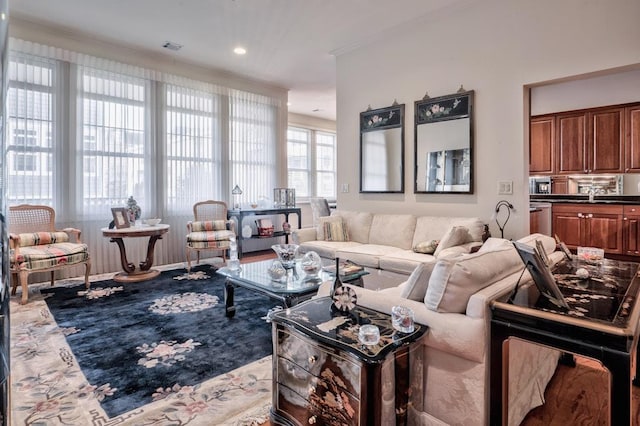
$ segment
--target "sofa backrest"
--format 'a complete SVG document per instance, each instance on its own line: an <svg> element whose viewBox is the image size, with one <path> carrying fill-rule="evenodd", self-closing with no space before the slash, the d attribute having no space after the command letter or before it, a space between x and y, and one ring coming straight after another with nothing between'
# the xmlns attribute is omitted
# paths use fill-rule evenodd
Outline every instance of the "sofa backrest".
<svg viewBox="0 0 640 426"><path fill-rule="evenodd" d="M416 217L412 215L392 214L374 214L371 224L369 236L369 243L397 247L403 249L412 249L412 239L414 234L416 222Z"/></svg>
<svg viewBox="0 0 640 426"><path fill-rule="evenodd" d="M335 210L331 212L331 216L341 216L348 232L350 241L358 242L364 244L369 243L369 235L373 214L368 212L362 212L343 210Z"/></svg>
<svg viewBox="0 0 640 426"><path fill-rule="evenodd" d="M416 222L415 229L411 246L412 247L419 243L434 240L440 240L450 227L454 226L464 226L468 228L473 241L481 241L484 228L483 223L479 218L459 217L431 216L418 216Z"/></svg>

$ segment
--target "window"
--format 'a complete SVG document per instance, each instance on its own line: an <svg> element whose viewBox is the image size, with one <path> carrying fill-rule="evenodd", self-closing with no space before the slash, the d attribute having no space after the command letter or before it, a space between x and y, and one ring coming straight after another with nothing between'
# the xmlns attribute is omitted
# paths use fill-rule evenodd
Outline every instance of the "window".
<svg viewBox="0 0 640 426"><path fill-rule="evenodd" d="M147 138L148 84L145 80L116 73L78 66L78 109L81 113L78 125L78 139L83 142L79 149L83 167L89 167L82 172L82 205L78 206L82 215L88 217L100 217L113 206L126 205L126 201L129 196L134 196L138 202L144 204L148 196L145 185L149 178L145 173L145 156L150 157L146 144Z"/></svg>
<svg viewBox="0 0 640 426"><path fill-rule="evenodd" d="M51 168L54 163L56 143L54 137L54 107L57 95L56 78L57 70L56 61L23 55L14 55L9 62L8 73L7 114L8 140L8 172L7 197L10 204L24 203L54 205L54 172Z"/></svg>
<svg viewBox="0 0 640 426"><path fill-rule="evenodd" d="M334 133L319 131L298 127L289 127L287 133L288 182L288 186L296 189L296 195L299 200L311 197L321 197L331 199L336 199L336 138Z"/></svg>
<svg viewBox="0 0 640 426"><path fill-rule="evenodd" d="M173 85L166 85L166 181L164 186L166 193L166 208L168 212L191 214L193 205L197 202L209 199L221 199L220 189L221 175L220 153L221 143L220 136L219 97L213 94Z"/></svg>
<svg viewBox="0 0 640 426"><path fill-rule="evenodd" d="M276 108L268 103L264 97L244 92L234 91L229 98L230 114L230 151L231 187L237 184L243 192L239 199L240 204L258 201L262 197L272 199L277 176L276 161L276 114Z"/></svg>

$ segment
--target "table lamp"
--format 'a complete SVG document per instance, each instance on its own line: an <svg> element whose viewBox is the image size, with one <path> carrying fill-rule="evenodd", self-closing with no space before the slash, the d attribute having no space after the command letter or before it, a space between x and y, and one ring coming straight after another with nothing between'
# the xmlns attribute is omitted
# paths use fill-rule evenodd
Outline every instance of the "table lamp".
<svg viewBox="0 0 640 426"><path fill-rule="evenodd" d="M240 196L242 193L242 191L238 185L236 184L232 190L232 192L234 203L234 209L240 209L240 205L239 200Z"/></svg>

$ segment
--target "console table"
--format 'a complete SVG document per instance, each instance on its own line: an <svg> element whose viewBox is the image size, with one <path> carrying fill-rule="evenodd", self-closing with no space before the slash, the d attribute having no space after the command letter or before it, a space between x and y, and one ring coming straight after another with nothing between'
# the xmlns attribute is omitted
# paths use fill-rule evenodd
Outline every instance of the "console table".
<svg viewBox="0 0 640 426"><path fill-rule="evenodd" d="M358 306L346 315L331 312L331 298L325 297L310 300L275 314L272 320L273 328L273 405L271 411L271 423L279 425L377 425L406 424L411 395L423 395L422 371L423 349L420 340L425 334L427 327L416 323L412 333L401 333L392 328L390 315ZM378 325L381 337L378 344L367 347L358 341L359 326L365 324Z"/></svg>
<svg viewBox="0 0 640 426"><path fill-rule="evenodd" d="M640 286L637 263L604 259L596 263L588 263L575 258L571 261L565 260L554 269L554 275L561 291L570 306L570 310L560 310L539 295L535 286L529 285L519 290L513 303L508 303L506 298L492 302L491 336L490 411L490 425L507 424L508 367L509 339L516 338L599 360L611 373L610 398L610 424L615 425L631 424L632 379L638 375L638 371L631 371L637 355L640 309L637 299ZM578 267L589 270L590 279L581 280L574 274Z"/></svg>
<svg viewBox="0 0 640 426"><path fill-rule="evenodd" d="M243 253L243 240L246 240L242 235L242 231L243 221L245 217L250 216L275 215L284 215L286 222L289 222L289 215L292 213L296 214L298 219L298 229L302 228L301 213L301 208L295 207L282 207L278 208L238 209L228 210L227 215L227 219L235 218L237 222L237 234L238 256L241 260ZM278 231L269 237L259 237L262 238L270 238L284 236L287 244L289 241L289 233L282 231Z"/></svg>

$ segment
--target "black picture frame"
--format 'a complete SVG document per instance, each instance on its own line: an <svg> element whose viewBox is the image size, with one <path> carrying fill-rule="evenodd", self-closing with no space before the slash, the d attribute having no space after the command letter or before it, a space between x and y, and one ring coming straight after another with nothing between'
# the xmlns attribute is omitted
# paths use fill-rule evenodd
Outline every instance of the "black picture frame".
<svg viewBox="0 0 640 426"><path fill-rule="evenodd" d="M513 242L513 244L530 274L540 294L547 298L550 302L559 307L569 309L569 306L561 292L557 284L550 268L546 264L536 248L523 243Z"/></svg>
<svg viewBox="0 0 640 426"><path fill-rule="evenodd" d="M404 193L404 162L405 152L404 133L405 105L396 103L388 107L365 111L360 113L360 161L359 165L360 185L360 193Z"/></svg>
<svg viewBox="0 0 640 426"><path fill-rule="evenodd" d="M130 227L129 216L128 208L118 207L116 208L111 208L114 224L117 229L128 228Z"/></svg>

